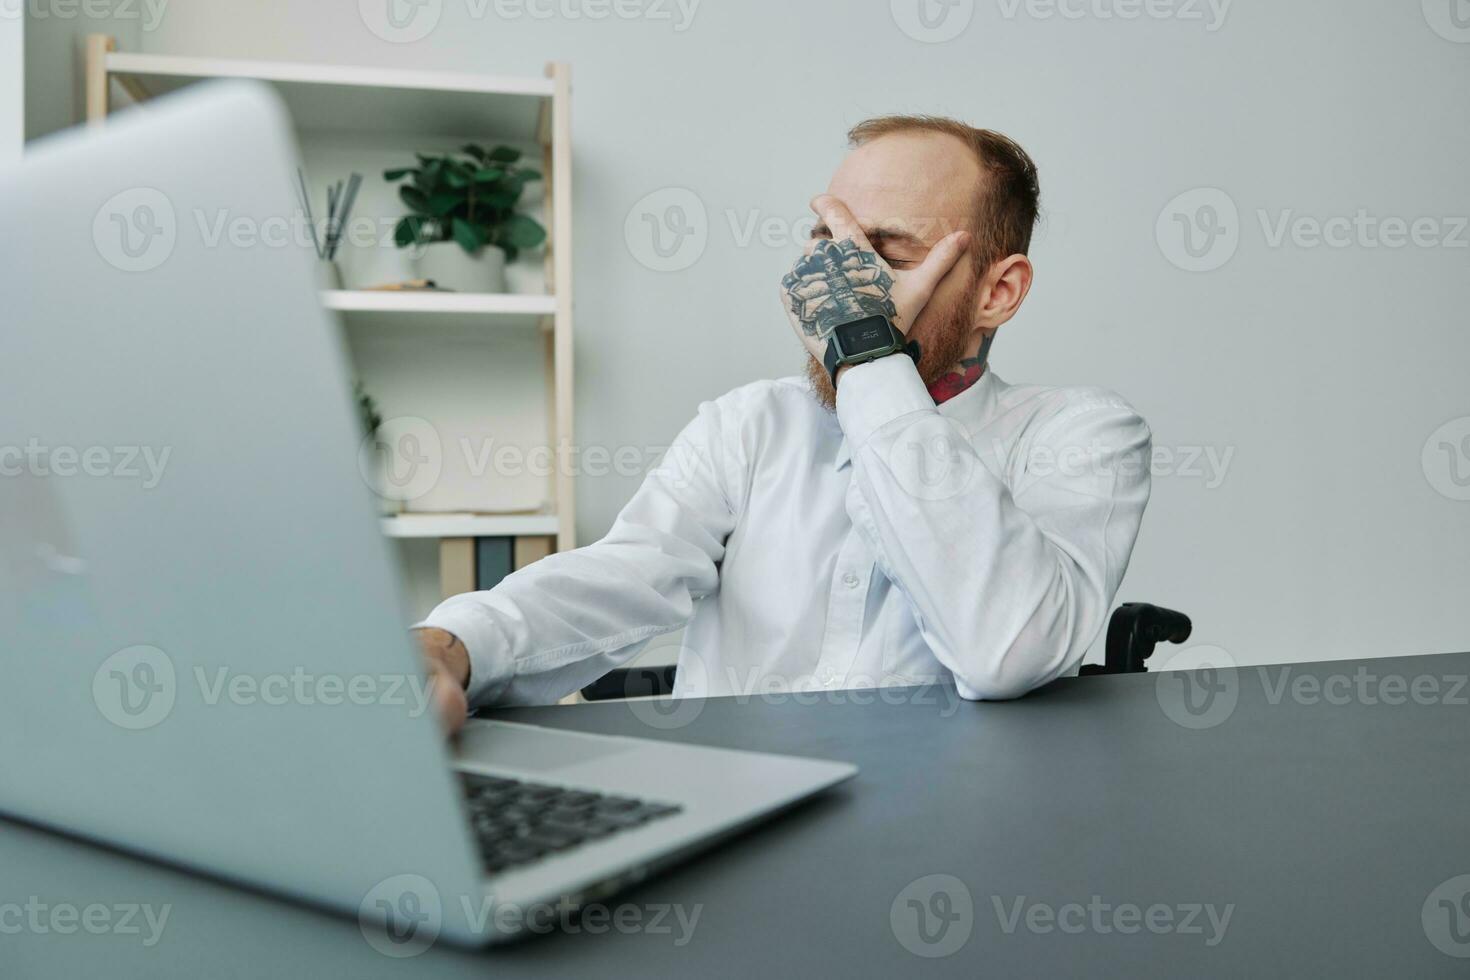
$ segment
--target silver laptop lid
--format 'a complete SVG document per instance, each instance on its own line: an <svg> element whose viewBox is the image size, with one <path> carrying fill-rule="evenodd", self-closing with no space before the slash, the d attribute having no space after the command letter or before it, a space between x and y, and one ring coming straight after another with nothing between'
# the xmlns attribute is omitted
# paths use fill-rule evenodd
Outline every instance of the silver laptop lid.
<svg viewBox="0 0 1470 980"><path fill-rule="evenodd" d="M5 651L0 701L0 808L11 814L355 912L373 887L395 874L423 874L443 896L474 893L479 879L441 737L405 627L395 570L357 461L359 437L338 328L319 308L311 252L278 231L295 218L295 153L284 113L266 87L225 82L201 87L114 120L96 135L69 134L34 149L20 167L0 175L0 264L5 284L0 349L0 636ZM214 234L237 220L258 235ZM467 929L446 906L444 931Z"/></svg>

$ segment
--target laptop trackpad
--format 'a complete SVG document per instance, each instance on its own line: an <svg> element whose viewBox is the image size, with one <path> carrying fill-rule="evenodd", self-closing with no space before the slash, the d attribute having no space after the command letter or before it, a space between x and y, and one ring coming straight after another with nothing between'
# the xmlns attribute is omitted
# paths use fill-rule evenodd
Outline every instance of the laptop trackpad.
<svg viewBox="0 0 1470 980"><path fill-rule="evenodd" d="M549 771L588 764L636 750L639 743L605 736L590 736L537 726L471 721L462 730L456 754L456 764L471 765L477 764L532 771Z"/></svg>

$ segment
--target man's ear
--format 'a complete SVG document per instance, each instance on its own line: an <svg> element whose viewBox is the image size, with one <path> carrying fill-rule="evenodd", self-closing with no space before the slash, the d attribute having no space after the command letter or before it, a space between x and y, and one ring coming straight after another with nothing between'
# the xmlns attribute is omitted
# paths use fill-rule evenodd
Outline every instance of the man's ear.
<svg viewBox="0 0 1470 980"><path fill-rule="evenodd" d="M1026 297L1032 284L1034 269L1027 256L1020 254L1013 254L992 264L986 273L985 280L980 291L976 313L976 325L987 330L994 330L1008 321L1017 311Z"/></svg>

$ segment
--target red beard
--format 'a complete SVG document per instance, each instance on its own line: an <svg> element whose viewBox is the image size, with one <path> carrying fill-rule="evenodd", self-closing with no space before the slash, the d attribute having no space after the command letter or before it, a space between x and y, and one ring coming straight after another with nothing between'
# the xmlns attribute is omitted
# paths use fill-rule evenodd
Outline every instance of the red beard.
<svg viewBox="0 0 1470 980"><path fill-rule="evenodd" d="M920 376L937 404L961 392L977 381L985 367L980 364L965 368L958 367L960 359L975 352L966 350L972 328L968 311L973 308L976 296L974 291L966 291L953 308L939 315L934 323L925 325L910 338L918 341L921 353L917 366ZM808 354L806 373L817 399L830 411L835 409L836 392L828 373L817 357Z"/></svg>

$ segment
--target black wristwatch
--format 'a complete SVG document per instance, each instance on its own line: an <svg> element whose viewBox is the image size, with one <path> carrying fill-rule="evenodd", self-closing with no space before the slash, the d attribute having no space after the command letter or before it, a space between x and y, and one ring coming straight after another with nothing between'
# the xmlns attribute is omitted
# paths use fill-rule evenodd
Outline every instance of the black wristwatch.
<svg viewBox="0 0 1470 980"><path fill-rule="evenodd" d="M908 353L917 363L919 346L913 342L908 342L886 316L875 314L838 325L831 333L823 360L824 365L835 386L837 370L842 366L859 364L897 353Z"/></svg>

